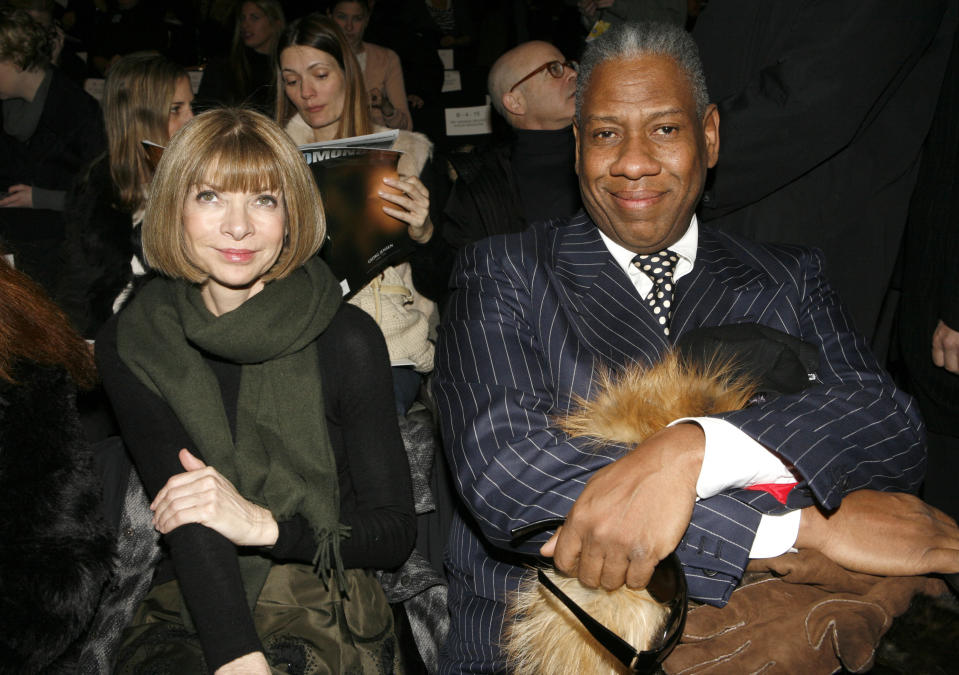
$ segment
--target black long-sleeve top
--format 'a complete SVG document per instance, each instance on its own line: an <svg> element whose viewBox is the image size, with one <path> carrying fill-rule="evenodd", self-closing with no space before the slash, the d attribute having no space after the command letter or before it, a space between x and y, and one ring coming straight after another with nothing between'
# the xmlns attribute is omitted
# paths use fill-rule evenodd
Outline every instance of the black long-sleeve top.
<svg viewBox="0 0 959 675"><path fill-rule="evenodd" d="M315 342L318 351L327 426L336 462L340 489L340 522L352 527L352 535L341 543L342 560L346 568L394 568L406 560L415 541L415 525L409 469L396 419L389 361L383 335L368 314L345 303ZM199 636L210 671L244 654L262 650L245 598L237 560L238 548L219 533L199 524L184 525L164 536L174 571L161 564L154 583L177 578ZM98 369L119 421L122 435L152 500L172 475L184 472L177 454L184 447L197 454L195 446L167 404L141 383L119 358L116 345L117 318L106 323L96 342ZM279 523L279 537L274 547L257 551L279 562L311 562L317 549L308 524L301 516ZM240 380L240 366L208 357L204 360L218 378L226 414L234 431Z"/></svg>

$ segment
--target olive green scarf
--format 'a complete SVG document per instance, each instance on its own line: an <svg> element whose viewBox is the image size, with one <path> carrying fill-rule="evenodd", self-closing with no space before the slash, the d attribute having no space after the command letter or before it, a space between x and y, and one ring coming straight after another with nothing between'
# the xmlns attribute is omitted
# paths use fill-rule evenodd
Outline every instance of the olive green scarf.
<svg viewBox="0 0 959 675"><path fill-rule="evenodd" d="M245 498L270 510L278 522L300 513L310 523L317 542L316 567L322 576L331 568L340 573L339 541L349 530L339 523L339 495L335 462L326 427L317 351L313 342L325 330L341 302L341 289L323 261L313 259L284 279L273 281L235 310L216 317L205 307L198 287L181 280L156 279L147 284L119 317L117 343L120 357L142 383L161 397L172 409L206 462L228 478ZM216 378L204 361L205 353L242 366L234 441ZM248 600L254 603L271 566L268 559L256 554L239 556Z"/></svg>

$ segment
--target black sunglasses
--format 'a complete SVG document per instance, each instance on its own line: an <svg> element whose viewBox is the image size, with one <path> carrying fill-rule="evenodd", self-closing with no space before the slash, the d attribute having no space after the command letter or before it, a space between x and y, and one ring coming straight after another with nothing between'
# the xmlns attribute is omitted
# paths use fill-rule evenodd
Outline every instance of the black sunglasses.
<svg viewBox="0 0 959 675"><path fill-rule="evenodd" d="M671 652L681 638L686 621L688 593L685 577L679 560L675 553L671 553L657 564L646 589L655 600L669 608L669 613L656 649L639 651L618 635L594 618L553 583L541 568L536 571L540 582L565 605L595 639L632 673L649 673L655 671ZM510 534L514 544L532 535L545 530L557 528L566 521L562 518L552 518L512 529Z"/></svg>

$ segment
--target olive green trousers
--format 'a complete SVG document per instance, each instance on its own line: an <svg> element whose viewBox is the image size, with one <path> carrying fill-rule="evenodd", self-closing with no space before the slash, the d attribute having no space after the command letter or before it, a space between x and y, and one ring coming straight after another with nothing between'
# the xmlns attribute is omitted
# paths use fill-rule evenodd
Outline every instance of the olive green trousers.
<svg viewBox="0 0 959 675"><path fill-rule="evenodd" d="M272 672L294 675L387 674L401 672L392 614L381 587L370 571L346 570L345 597L331 585L328 589L309 566L300 564L273 565L254 609L253 618ZM176 580L154 587L144 600L123 636L114 673L125 675L179 675L208 672L198 636L183 626L181 615L181 595Z"/></svg>

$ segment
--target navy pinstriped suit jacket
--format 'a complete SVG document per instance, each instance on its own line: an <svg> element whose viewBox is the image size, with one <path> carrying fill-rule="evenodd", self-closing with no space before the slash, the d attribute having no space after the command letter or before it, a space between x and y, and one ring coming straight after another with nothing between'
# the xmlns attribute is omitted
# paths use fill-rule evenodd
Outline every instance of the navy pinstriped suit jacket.
<svg viewBox="0 0 959 675"><path fill-rule="evenodd" d="M581 212L570 220L539 223L522 233L486 239L462 252L452 281L455 287L439 337L434 389L450 464L469 516L455 520L446 557L451 573L451 597L456 597L453 639L496 644L504 593L516 586L524 555L535 554L546 535L512 548L507 534L512 528L549 517L565 516L593 472L616 458L625 447L600 452L553 429L549 419L571 408L573 395L589 398L597 364L621 367L633 361L653 362L669 345L627 276L615 262L588 215ZM793 465L803 479L787 498L789 509L817 503L833 509L845 493L862 488L913 492L923 477L925 462L921 425L913 400L895 388L851 324L823 275L820 255L805 248L756 244L701 226L695 268L677 283L671 331L673 340L694 327L757 322L799 337L819 347L818 383L798 394L780 397L722 416ZM761 514L786 508L765 492L735 490L698 502L678 550L694 599L723 605L743 572Z"/></svg>

